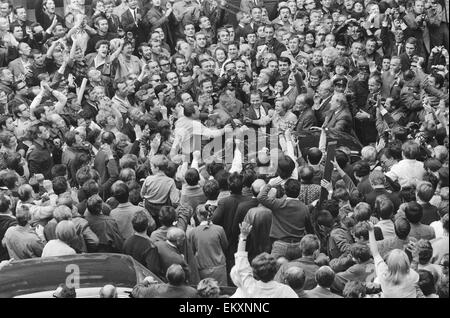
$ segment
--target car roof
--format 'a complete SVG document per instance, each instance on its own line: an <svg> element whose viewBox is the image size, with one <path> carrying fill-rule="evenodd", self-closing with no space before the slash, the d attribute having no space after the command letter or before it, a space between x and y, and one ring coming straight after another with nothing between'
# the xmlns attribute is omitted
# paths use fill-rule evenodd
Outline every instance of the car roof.
<svg viewBox="0 0 450 318"><path fill-rule="evenodd" d="M80 288L76 289L76 298L99 298L100 292L101 287L90 287L88 288ZM20 295L14 298L54 298L55 290L50 290L48 291L43 291L39 292ZM117 287L116 289L118 298L129 298L132 291L132 288Z"/></svg>
<svg viewBox="0 0 450 318"><path fill-rule="evenodd" d="M0 271L0 297L11 297L39 292L43 291L56 290L57 286L63 283L74 284L79 277L80 288L102 287L107 284L112 284L117 287L123 287L132 288L146 276L153 276L157 281L161 281L154 274L137 262L130 256L121 254L103 253L93 253L91 254L81 254L53 257L37 258L12 262L11 266L7 266Z"/></svg>

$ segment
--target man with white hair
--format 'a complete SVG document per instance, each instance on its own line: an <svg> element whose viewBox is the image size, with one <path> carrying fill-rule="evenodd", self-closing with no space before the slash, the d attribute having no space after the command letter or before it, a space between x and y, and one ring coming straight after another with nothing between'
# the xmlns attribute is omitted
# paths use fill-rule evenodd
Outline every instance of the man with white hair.
<svg viewBox="0 0 450 318"><path fill-rule="evenodd" d="M351 133L352 127L352 117L350 112L347 106L347 100L345 94L341 93L335 93L331 99L330 104L330 110L326 116L325 121L322 127L326 129L331 130L337 132L344 132Z"/></svg>

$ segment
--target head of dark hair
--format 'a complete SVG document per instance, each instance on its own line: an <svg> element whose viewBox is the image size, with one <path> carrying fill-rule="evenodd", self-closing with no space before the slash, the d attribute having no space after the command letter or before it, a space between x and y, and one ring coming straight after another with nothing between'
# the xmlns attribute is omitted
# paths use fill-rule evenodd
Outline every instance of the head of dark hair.
<svg viewBox="0 0 450 318"><path fill-rule="evenodd" d="M186 183L190 186L194 186L199 184L198 183L200 180L200 176L198 172L195 168L191 168L186 171L185 176Z"/></svg>
<svg viewBox="0 0 450 318"><path fill-rule="evenodd" d="M397 219L394 224L395 233L398 238L403 240L407 238L410 232L411 228L410 222L405 218L403 217L401 217Z"/></svg>
<svg viewBox="0 0 450 318"><path fill-rule="evenodd" d="M149 225L149 220L146 213L143 211L137 211L134 215L132 219L132 224L133 228L136 232L141 233L146 231Z"/></svg>
<svg viewBox="0 0 450 318"><path fill-rule="evenodd" d="M253 183L256 179L257 178L255 170L251 168L247 168L242 171L242 178L243 186L249 188L251 187Z"/></svg>
<svg viewBox="0 0 450 318"><path fill-rule="evenodd" d="M175 286L179 286L184 284L186 279L185 277L185 273L181 265L177 264L173 264L167 269L166 276L167 280L171 285Z"/></svg>
<svg viewBox="0 0 450 318"><path fill-rule="evenodd" d="M103 201L99 195L96 194L88 198L87 203L87 208L90 213L94 215L100 215L102 211Z"/></svg>
<svg viewBox="0 0 450 318"><path fill-rule="evenodd" d="M219 183L215 180L214 179L206 181L203 187L203 191L207 200L217 200L218 194L219 196L220 190Z"/></svg>
<svg viewBox="0 0 450 318"><path fill-rule="evenodd" d="M228 185L229 189L232 194L241 194L242 192L243 184L243 180L242 175L236 172L235 172L228 177Z"/></svg>
<svg viewBox="0 0 450 318"><path fill-rule="evenodd" d="M52 183L53 190L56 195L59 195L67 191L68 187L67 180L65 177L61 176L53 178Z"/></svg>
<svg viewBox="0 0 450 318"><path fill-rule="evenodd" d="M288 179L285 184L284 186L285 192L287 197L292 198L298 198L298 197L300 193L300 183L298 180L292 179Z"/></svg>
<svg viewBox="0 0 450 318"><path fill-rule="evenodd" d="M322 209L328 211L335 220L338 217L339 213L339 205L337 201L333 199L329 200L325 200L322 204Z"/></svg>
<svg viewBox="0 0 450 318"><path fill-rule="evenodd" d="M53 178L61 176L63 176L63 177L67 175L67 166L64 164L57 164L53 166L51 170L51 174Z"/></svg>
<svg viewBox="0 0 450 318"><path fill-rule="evenodd" d="M277 174L284 180L290 178L295 168L295 163L290 157L286 156L285 157L279 160L278 163Z"/></svg>
<svg viewBox="0 0 450 318"><path fill-rule="evenodd" d="M228 178L230 175L227 171L223 170L219 170L214 176L214 178L219 184L220 190L228 190L229 188L228 182Z"/></svg>
<svg viewBox="0 0 450 318"><path fill-rule="evenodd" d="M120 203L124 203L128 202L129 196L129 189L126 183L122 182L123 181L118 181L112 185L111 190L114 198Z"/></svg>
<svg viewBox="0 0 450 318"><path fill-rule="evenodd" d="M311 165L318 165L322 158L322 154L323 155L320 149L316 147L313 147L309 149L307 153L307 159Z"/></svg>
<svg viewBox="0 0 450 318"><path fill-rule="evenodd" d="M427 296L435 293L436 292L435 283L433 275L430 271L422 269L421 268L418 272L419 276L419 280L418 284L421 290L425 296Z"/></svg>
<svg viewBox="0 0 450 318"><path fill-rule="evenodd" d="M159 216L159 220L162 225L168 227L172 226L176 219L177 215L176 211L173 207L169 206L163 206L160 211Z"/></svg>
<svg viewBox="0 0 450 318"><path fill-rule="evenodd" d="M408 203L405 210L405 215L408 221L412 223L412 224L416 224L420 222L423 216L423 210L422 206L418 203L414 201L410 201L412 202L408 202Z"/></svg>
<svg viewBox="0 0 450 318"><path fill-rule="evenodd" d="M365 244L356 243L351 246L350 252L352 256L360 262L363 263L367 261L372 257L370 249L368 245L366 244Z"/></svg>
<svg viewBox="0 0 450 318"><path fill-rule="evenodd" d="M304 166L300 169L299 176L300 174L300 179L303 184L312 184L314 176L314 169L310 166Z"/></svg>

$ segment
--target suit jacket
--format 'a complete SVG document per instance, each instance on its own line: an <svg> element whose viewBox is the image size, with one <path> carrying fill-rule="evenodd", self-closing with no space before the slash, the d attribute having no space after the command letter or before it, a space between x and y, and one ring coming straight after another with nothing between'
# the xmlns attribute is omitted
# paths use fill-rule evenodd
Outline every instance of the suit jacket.
<svg viewBox="0 0 450 318"><path fill-rule="evenodd" d="M422 204L423 212L423 216L421 220L421 223L426 225L430 225L432 222L441 220L440 219L440 218L437 211L437 207L427 202Z"/></svg>
<svg viewBox="0 0 450 318"><path fill-rule="evenodd" d="M264 0L241 0L240 7L240 11L244 12L251 13L251 10L255 7L263 7L264 5Z"/></svg>
<svg viewBox="0 0 450 318"><path fill-rule="evenodd" d="M14 76L16 78L22 75L26 75L26 71L24 67L20 57L14 60L9 63L8 68L10 69ZM31 64L30 65L31 67Z"/></svg>
<svg viewBox="0 0 450 318"><path fill-rule="evenodd" d="M381 195L385 195L391 200L394 205L395 211L397 211L401 203L401 201L397 193L389 193L386 189L382 188L375 188L370 192L365 195L365 199L367 203L371 205L372 209L375 209L375 202L377 197Z"/></svg>
<svg viewBox="0 0 450 318"><path fill-rule="evenodd" d="M404 40L401 44L400 52L398 51L398 47L396 42L395 41L395 37L393 33L386 27L382 27L381 30L380 38L382 39L382 47L384 55L390 57L399 55L405 52L405 45Z"/></svg>
<svg viewBox="0 0 450 318"><path fill-rule="evenodd" d="M402 72L409 70L411 66L411 60L409 56L405 53L403 53L398 57L400 57L402 68L401 67Z"/></svg>
<svg viewBox="0 0 450 318"><path fill-rule="evenodd" d="M306 290L311 290L317 286L315 279L315 274L319 267L314 261L314 258L311 256L305 256L290 262L282 265L275 276L274 280L280 282L284 282L286 274L285 274L288 269L292 267L297 267L303 269L305 276L305 281L303 289Z"/></svg>
<svg viewBox="0 0 450 318"><path fill-rule="evenodd" d="M136 40L136 46L145 41L148 36L148 32L150 31L146 29L142 19L143 18L143 14L141 9L137 8L137 13L141 15L141 20L137 22L136 21L133 16L130 10L128 9L122 14L121 19L121 23L124 31L127 32L131 32L133 33Z"/></svg>
<svg viewBox="0 0 450 318"><path fill-rule="evenodd" d="M298 132L300 132L306 130L314 126L317 126L317 119L314 112L311 108L307 108L299 112L298 119L296 130Z"/></svg>
<svg viewBox="0 0 450 318"><path fill-rule="evenodd" d="M383 98L394 97L399 97L400 95L401 87L400 89L399 84L402 79L402 75L401 73L399 74L393 75L388 71L389 72L384 72L381 77L382 77L382 84L381 93Z"/></svg>
<svg viewBox="0 0 450 318"><path fill-rule="evenodd" d="M173 264L177 264L181 265L186 274L186 278L189 282L189 267L187 263L183 254L179 250L179 249L169 244L168 241L158 241L154 243L157 248L160 261L160 265L161 273L158 274L164 278L168 268Z"/></svg>
<svg viewBox="0 0 450 318"><path fill-rule="evenodd" d="M329 110L330 106L330 102L333 95L328 96L328 97L321 101L320 105L317 107L313 107L314 112L315 110L315 115L317 119L317 124L321 125L324 123L326 115Z"/></svg>
<svg viewBox="0 0 450 318"><path fill-rule="evenodd" d="M323 126L331 130L338 132L344 132L351 133L353 124L352 120L352 116L348 108L342 108L339 110L330 110L326 116Z"/></svg>

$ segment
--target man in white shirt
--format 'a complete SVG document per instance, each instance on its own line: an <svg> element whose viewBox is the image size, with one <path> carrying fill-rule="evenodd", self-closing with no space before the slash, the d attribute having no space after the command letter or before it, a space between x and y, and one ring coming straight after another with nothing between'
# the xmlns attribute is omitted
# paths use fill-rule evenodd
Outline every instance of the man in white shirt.
<svg viewBox="0 0 450 318"><path fill-rule="evenodd" d="M417 182L422 180L425 173L426 172L423 166L423 162L418 161L415 159L419 153L420 149L418 144L414 141L411 140L404 143L402 147L402 153L403 159L392 167L390 171L386 173L387 177L394 181L398 181L401 187L404 187L411 184L417 184Z"/></svg>

